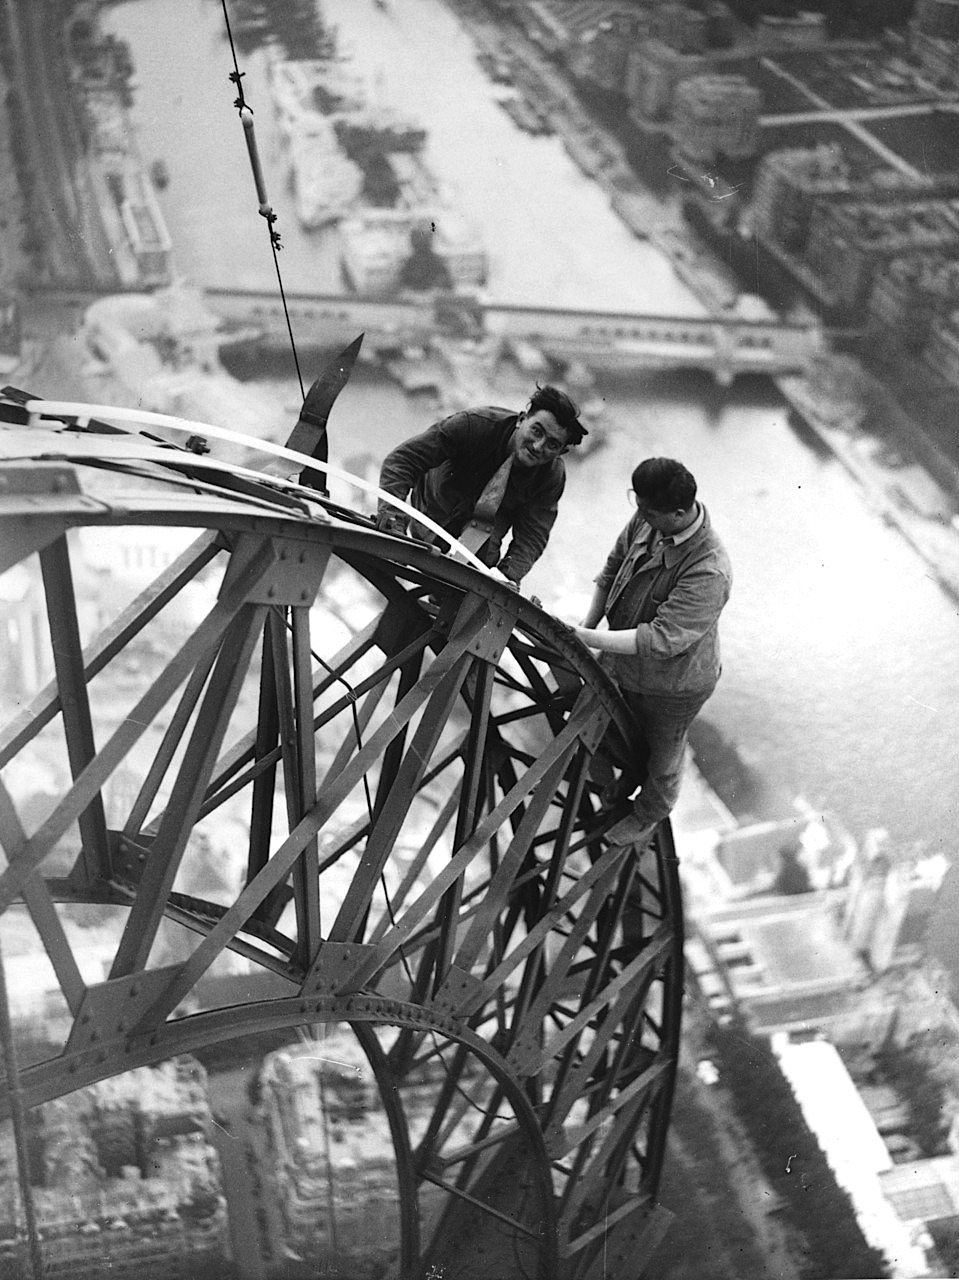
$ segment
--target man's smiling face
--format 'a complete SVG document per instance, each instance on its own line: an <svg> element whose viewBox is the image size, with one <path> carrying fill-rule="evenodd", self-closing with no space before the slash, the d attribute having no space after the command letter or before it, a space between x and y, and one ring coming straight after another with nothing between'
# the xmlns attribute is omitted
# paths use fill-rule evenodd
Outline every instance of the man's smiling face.
<svg viewBox="0 0 959 1280"><path fill-rule="evenodd" d="M549 462L565 453L568 447L566 431L558 423L553 413L548 410L541 409L531 414L524 414L519 417L513 437L512 446L516 464L527 467L539 466Z"/></svg>

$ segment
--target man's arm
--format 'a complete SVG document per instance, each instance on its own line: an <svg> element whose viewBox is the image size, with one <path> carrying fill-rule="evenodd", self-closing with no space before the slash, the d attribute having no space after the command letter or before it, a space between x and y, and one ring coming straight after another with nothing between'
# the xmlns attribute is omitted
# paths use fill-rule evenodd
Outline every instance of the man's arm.
<svg viewBox="0 0 959 1280"><path fill-rule="evenodd" d="M580 626L581 629L594 629L605 614L605 609L609 591L609 584L603 585L597 582L587 611Z"/></svg>
<svg viewBox="0 0 959 1280"><path fill-rule="evenodd" d="M580 635L584 642L595 648L606 648L609 642L605 638L611 634L608 630L598 634L595 629L604 616L611 588L628 551L636 522L634 517L619 534L602 570L595 580L595 585L592 597L585 615L579 627L573 627L578 633L589 630L594 636L601 635L604 639L600 642L593 643L595 639ZM628 649L629 653L635 649Z"/></svg>
<svg viewBox="0 0 959 1280"><path fill-rule="evenodd" d="M632 628L624 630L599 630L584 626L575 626L572 631L589 647L604 652L619 654L633 654L637 653L636 642L636 629Z"/></svg>
<svg viewBox="0 0 959 1280"><path fill-rule="evenodd" d="M565 486L565 472L546 485L521 508L514 519L509 546L497 567L510 580L517 583L525 576L544 550L558 513L558 503Z"/></svg>
<svg viewBox="0 0 959 1280"><path fill-rule="evenodd" d="M730 578L718 566L707 562L696 565L682 575L652 621L638 624L635 628L612 630L596 630L585 625L574 629L579 638L591 648L615 654L635 654L641 659L648 657L661 659L679 656L689 650L717 621L730 595Z"/></svg>
<svg viewBox="0 0 959 1280"><path fill-rule="evenodd" d="M610 590L629 551L633 541L640 527L644 522L638 514L633 516L620 532L607 558L602 570L595 579L598 589L603 592L601 610L597 613L593 612L599 598L598 594L594 594L589 613L584 621L583 626L594 626L603 615Z"/></svg>
<svg viewBox="0 0 959 1280"><path fill-rule="evenodd" d="M424 432L402 441L384 459L380 470L379 487L392 495L405 500L422 475L456 454L459 441L469 422L466 413L456 413L434 424ZM376 517L377 527L388 532L405 532L408 517L380 498Z"/></svg>

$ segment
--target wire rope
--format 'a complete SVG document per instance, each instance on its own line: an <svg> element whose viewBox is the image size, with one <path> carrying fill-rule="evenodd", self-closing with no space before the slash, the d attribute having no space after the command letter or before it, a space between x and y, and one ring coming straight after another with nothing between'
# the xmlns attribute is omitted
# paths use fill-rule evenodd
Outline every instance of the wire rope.
<svg viewBox="0 0 959 1280"><path fill-rule="evenodd" d="M282 247L280 233L275 227L277 217L268 198L255 136L253 112L245 100L242 83L245 72L240 72L226 0L221 0L228 41L230 46L234 67L228 78L237 88L237 96L234 102L242 125L259 205L258 212L266 220L276 275L301 396L305 401L305 391L278 256Z"/></svg>

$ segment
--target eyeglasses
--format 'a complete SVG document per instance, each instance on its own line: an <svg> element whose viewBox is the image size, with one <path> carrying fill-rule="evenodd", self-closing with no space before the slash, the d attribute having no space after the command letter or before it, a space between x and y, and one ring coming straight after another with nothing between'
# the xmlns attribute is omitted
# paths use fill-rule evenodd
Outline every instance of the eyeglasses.
<svg viewBox="0 0 959 1280"><path fill-rule="evenodd" d="M529 422L529 429L536 444L542 446L544 452L551 456L557 456L566 451L567 446L565 441L560 441L551 436L536 422Z"/></svg>

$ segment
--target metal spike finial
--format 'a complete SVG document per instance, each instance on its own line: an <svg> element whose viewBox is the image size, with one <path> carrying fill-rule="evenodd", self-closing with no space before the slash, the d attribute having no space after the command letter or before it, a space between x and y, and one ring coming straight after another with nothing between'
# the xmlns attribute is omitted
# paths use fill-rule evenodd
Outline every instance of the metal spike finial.
<svg viewBox="0 0 959 1280"><path fill-rule="evenodd" d="M327 421L333 404L348 380L360 351L364 335L361 333L322 370L305 396L298 419L286 444L286 448L308 454L322 462L328 461ZM299 477L299 482L326 492L326 478L321 471L304 468Z"/></svg>

